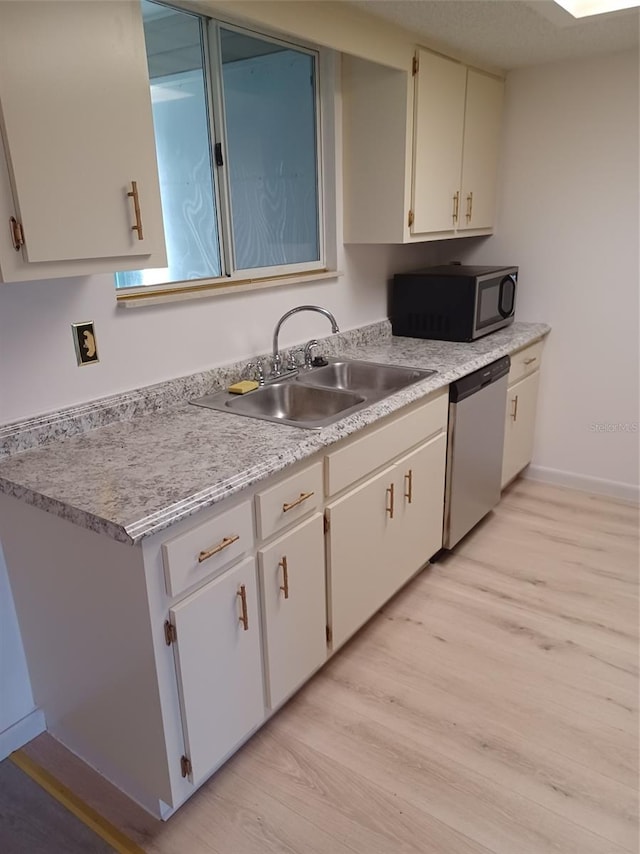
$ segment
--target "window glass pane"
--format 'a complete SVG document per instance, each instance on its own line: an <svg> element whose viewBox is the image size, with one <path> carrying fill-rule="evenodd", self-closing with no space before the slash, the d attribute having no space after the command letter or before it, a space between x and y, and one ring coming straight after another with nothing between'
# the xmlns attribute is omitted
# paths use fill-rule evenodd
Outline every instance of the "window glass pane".
<svg viewBox="0 0 640 854"><path fill-rule="evenodd" d="M300 263L319 260L315 85L315 63L314 56L271 42L220 28L223 86L233 239L237 269L242 269Z"/></svg>
<svg viewBox="0 0 640 854"><path fill-rule="evenodd" d="M117 288L221 276L221 266L211 152L205 74L203 68L203 46L199 17L142 0L146 44L164 224L169 266L165 268L115 274Z"/></svg>

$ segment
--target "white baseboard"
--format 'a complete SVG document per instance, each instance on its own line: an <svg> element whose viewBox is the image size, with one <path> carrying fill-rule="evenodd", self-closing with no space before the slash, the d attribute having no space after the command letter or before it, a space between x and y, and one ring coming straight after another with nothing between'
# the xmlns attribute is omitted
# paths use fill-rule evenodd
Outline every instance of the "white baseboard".
<svg viewBox="0 0 640 854"><path fill-rule="evenodd" d="M41 733L45 731L46 725L43 712L39 709L34 709L32 712L19 720L0 733L0 760L4 759L12 752L18 749Z"/></svg>
<svg viewBox="0 0 640 854"><path fill-rule="evenodd" d="M640 486L594 477L582 475L566 471L541 466L531 465L523 473L524 477L534 480L563 486L590 493L608 496L627 501L634 504L640 504Z"/></svg>

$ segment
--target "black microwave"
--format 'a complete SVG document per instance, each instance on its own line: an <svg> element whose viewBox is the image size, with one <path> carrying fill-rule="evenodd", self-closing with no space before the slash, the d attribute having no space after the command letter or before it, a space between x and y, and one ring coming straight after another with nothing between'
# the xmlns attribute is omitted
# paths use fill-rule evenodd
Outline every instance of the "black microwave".
<svg viewBox="0 0 640 854"><path fill-rule="evenodd" d="M469 266L450 264L395 275L392 286L390 315L393 335L420 338L454 341L472 341L512 323L514 318L517 289L518 267Z"/></svg>

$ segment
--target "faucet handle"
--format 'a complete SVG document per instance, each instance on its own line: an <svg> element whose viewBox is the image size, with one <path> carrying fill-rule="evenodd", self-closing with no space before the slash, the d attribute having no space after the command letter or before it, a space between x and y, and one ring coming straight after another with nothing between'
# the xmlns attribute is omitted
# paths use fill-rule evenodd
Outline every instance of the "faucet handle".
<svg viewBox="0 0 640 854"><path fill-rule="evenodd" d="M290 371L298 370L304 363L305 355L305 351L303 347L298 347L290 350L287 356L286 369Z"/></svg>
<svg viewBox="0 0 640 854"><path fill-rule="evenodd" d="M308 369L312 368L312 349L319 348L319 344L317 340L311 339L304 347L304 367Z"/></svg>
<svg viewBox="0 0 640 854"><path fill-rule="evenodd" d="M270 377L275 378L281 376L282 372L282 359L280 353L276 352L273 356L271 362Z"/></svg>
<svg viewBox="0 0 640 854"><path fill-rule="evenodd" d="M254 371L254 378L258 381L259 385L264 385L265 382L264 365L262 358L258 358L254 361L248 363L246 370L248 371Z"/></svg>

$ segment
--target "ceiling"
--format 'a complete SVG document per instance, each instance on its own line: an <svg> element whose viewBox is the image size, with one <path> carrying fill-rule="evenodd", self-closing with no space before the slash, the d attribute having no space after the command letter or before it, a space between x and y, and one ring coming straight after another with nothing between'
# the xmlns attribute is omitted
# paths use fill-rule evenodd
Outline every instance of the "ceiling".
<svg viewBox="0 0 640 854"><path fill-rule="evenodd" d="M356 7L415 32L425 40L425 44L460 54L467 61L506 70L514 68L638 48L640 27L639 9L633 9L577 20L551 0L345 0Z"/></svg>

